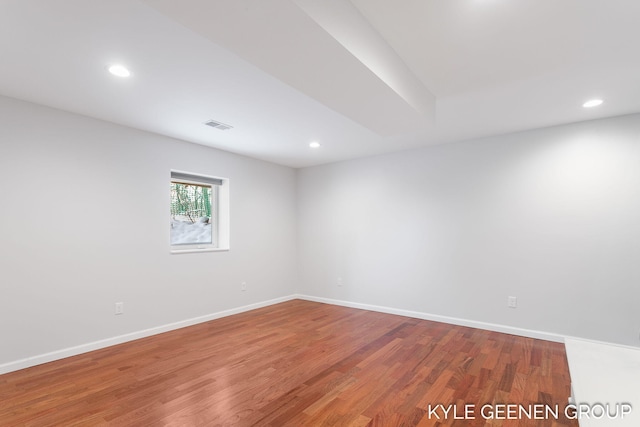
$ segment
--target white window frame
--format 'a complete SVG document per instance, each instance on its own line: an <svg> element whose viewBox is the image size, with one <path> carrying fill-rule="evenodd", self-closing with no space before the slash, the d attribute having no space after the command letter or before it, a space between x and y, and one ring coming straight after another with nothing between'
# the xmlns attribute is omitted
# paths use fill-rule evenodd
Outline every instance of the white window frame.
<svg viewBox="0 0 640 427"><path fill-rule="evenodd" d="M212 206L212 210L214 214L210 220L212 227L212 243L187 244L175 245L171 245L171 232L169 229L169 245L171 254L178 254L208 252L228 251L230 249L229 240L229 231L230 227L229 214L229 179L225 178L171 169L170 174L170 183L176 182L186 184L190 184L202 186L208 186L211 188ZM211 184L212 180L222 182L219 184ZM169 223L171 223L171 213L169 210ZM175 175L181 175L177 179Z"/></svg>

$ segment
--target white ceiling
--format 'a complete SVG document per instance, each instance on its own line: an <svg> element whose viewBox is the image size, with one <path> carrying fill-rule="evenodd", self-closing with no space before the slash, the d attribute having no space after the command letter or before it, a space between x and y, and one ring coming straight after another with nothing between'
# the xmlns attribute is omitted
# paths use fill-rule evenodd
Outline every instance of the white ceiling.
<svg viewBox="0 0 640 427"><path fill-rule="evenodd" d="M33 102L294 167L307 166L423 146L609 116L640 112L640 24L640 2L631 0L252 0L0 0L0 94ZM111 76L106 68L113 63L124 63L133 73L127 80ZM203 125L210 118L235 127L223 132ZM606 102L596 109L582 109L581 103L597 96ZM323 145L315 151L307 146L313 139Z"/></svg>

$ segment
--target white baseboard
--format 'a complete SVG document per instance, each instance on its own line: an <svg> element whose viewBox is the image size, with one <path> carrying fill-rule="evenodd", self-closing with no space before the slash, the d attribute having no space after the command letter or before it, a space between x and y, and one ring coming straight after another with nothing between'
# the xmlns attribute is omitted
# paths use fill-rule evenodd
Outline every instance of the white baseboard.
<svg viewBox="0 0 640 427"><path fill-rule="evenodd" d="M147 329L88 343L22 359L0 365L0 374L7 373L53 361L62 359L134 340L182 328L228 316L276 304L298 298L295 294L270 300L214 313L173 323Z"/></svg>
<svg viewBox="0 0 640 427"><path fill-rule="evenodd" d="M636 346L604 341L578 337L571 336L567 336L565 339L565 343L568 341L577 341L602 346L616 347L617 348L626 349L636 351L640 351L640 346Z"/></svg>
<svg viewBox="0 0 640 427"><path fill-rule="evenodd" d="M565 338L563 335L502 325L470 320L438 315L395 308L352 302L312 296L306 295L296 295L296 298L311 301L373 311L438 322L504 333L514 335L556 342L564 343Z"/></svg>
<svg viewBox="0 0 640 427"><path fill-rule="evenodd" d="M236 314L260 308L295 299L299 299L391 314L481 329L532 338L564 343L566 337L558 334L464 319L388 307L326 298L300 294L295 294L223 311L131 333L55 351L7 363L0 365L0 374L11 372L45 363L131 341Z"/></svg>

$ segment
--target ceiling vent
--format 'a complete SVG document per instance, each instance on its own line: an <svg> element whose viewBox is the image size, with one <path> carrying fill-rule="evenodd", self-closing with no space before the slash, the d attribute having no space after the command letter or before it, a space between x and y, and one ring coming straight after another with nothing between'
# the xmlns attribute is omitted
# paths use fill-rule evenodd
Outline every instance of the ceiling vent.
<svg viewBox="0 0 640 427"><path fill-rule="evenodd" d="M226 130L231 129L234 127L229 125L218 122L213 120L210 120L204 123L204 124L211 127L215 128L219 130Z"/></svg>

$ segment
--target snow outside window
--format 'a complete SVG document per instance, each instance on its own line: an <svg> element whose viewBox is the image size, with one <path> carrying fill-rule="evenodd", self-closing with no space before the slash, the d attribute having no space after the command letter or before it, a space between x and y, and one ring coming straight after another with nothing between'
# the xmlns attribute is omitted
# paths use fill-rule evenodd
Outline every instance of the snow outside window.
<svg viewBox="0 0 640 427"><path fill-rule="evenodd" d="M170 241L172 253L208 251L228 249L228 221L225 221L225 214L229 210L223 201L228 198L228 180L220 178L175 171L171 171L170 192Z"/></svg>

